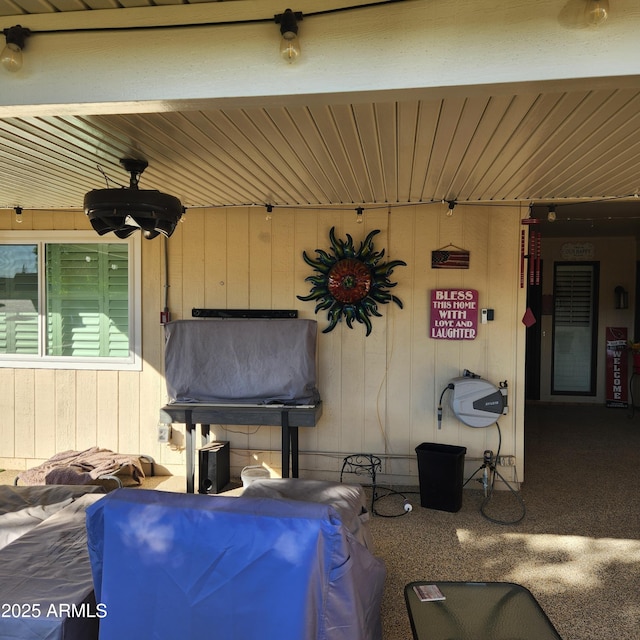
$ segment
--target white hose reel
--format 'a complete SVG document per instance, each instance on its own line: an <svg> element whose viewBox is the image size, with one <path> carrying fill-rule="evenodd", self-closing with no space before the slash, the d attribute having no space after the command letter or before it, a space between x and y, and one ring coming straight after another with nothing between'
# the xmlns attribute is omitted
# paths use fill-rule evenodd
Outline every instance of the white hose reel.
<svg viewBox="0 0 640 640"><path fill-rule="evenodd" d="M452 392L450 396L450 407L458 419L468 426L478 428L486 427L495 423L500 415L506 415L508 410L507 405L507 381L500 382L498 387L465 369L463 376L452 379L446 387Z"/></svg>

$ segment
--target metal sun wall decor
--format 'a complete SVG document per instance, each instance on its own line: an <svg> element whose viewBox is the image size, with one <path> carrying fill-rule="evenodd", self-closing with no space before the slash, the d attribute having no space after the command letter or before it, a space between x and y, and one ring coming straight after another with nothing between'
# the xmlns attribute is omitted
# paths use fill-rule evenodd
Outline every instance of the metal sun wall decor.
<svg viewBox="0 0 640 640"><path fill-rule="evenodd" d="M334 226L328 234L331 244L330 253L320 249L316 249L317 259L312 259L303 251L303 258L318 274L309 276L305 280L312 283L310 294L306 296L297 296L300 300L307 301L316 300L315 314L322 310L328 310L329 325L322 332L330 332L344 318L348 327L353 328L353 321L365 324L367 337L371 332L372 328L370 319L372 315L381 317L378 308L378 303L386 304L393 300L401 309L404 305L397 297L389 293L388 289L397 285L388 279L396 266L406 266L406 262L399 260L381 262L385 250L374 251L373 238L380 230L371 231L356 251L351 235L346 234L347 241L336 239Z"/></svg>

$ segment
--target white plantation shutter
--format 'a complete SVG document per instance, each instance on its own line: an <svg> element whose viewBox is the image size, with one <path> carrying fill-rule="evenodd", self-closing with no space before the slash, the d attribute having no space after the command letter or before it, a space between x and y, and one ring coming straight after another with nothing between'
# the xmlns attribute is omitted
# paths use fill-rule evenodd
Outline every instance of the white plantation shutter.
<svg viewBox="0 0 640 640"><path fill-rule="evenodd" d="M38 354L38 316L37 312L24 312L16 313L12 311L0 311L0 354ZM4 294L0 294L0 298L4 299Z"/></svg>
<svg viewBox="0 0 640 640"><path fill-rule="evenodd" d="M593 268L589 265L575 265L556 270L555 281L555 319L556 325L571 327L590 327L593 312L592 307L594 285L593 280Z"/></svg>
<svg viewBox="0 0 640 640"><path fill-rule="evenodd" d="M12 332L11 332L13 340L9 353L24 354L34 354L38 353L38 312L23 312L13 320Z"/></svg>
<svg viewBox="0 0 640 640"><path fill-rule="evenodd" d="M111 238L107 242L91 231L34 231L0 230L0 367L15 368L85 369L106 370L140 370L142 365L141 350L141 251L139 234L126 239Z"/></svg>
<svg viewBox="0 0 640 640"><path fill-rule="evenodd" d="M597 330L596 310L597 306L597 272L595 266L589 262L582 264L556 264L554 276L554 313L553 384L552 393L577 394L593 395L595 393L593 373L595 369L593 346L594 342L594 334Z"/></svg>
<svg viewBox="0 0 640 640"><path fill-rule="evenodd" d="M0 354L38 354L38 294L37 245L8 245L0 247Z"/></svg>
<svg viewBox="0 0 640 640"><path fill-rule="evenodd" d="M110 247L107 261L105 261L104 268L106 272L105 283L107 294L106 298L109 306L107 315L109 319L108 332L108 352L111 357L126 357L129 353L129 283L128 263L129 259L126 245L109 245Z"/></svg>
<svg viewBox="0 0 640 640"><path fill-rule="evenodd" d="M47 355L55 356L94 357L127 357L129 353L129 308L128 245L108 243L92 244L46 244L47 321Z"/></svg>

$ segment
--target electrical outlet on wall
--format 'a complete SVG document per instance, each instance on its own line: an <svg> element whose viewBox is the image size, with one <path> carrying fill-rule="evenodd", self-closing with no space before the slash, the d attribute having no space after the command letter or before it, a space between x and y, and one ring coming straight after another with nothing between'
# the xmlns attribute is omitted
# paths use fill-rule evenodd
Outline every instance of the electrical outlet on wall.
<svg viewBox="0 0 640 640"><path fill-rule="evenodd" d="M158 443L169 443L171 436L171 424L159 423L158 426Z"/></svg>
<svg viewBox="0 0 640 640"><path fill-rule="evenodd" d="M484 308L482 309L481 310L481 324L485 324L489 321L493 321L494 319L494 309L488 308Z"/></svg>
<svg viewBox="0 0 640 640"><path fill-rule="evenodd" d="M515 456L511 455L501 455L497 457L497 464L504 467L511 466L516 466L516 460Z"/></svg>

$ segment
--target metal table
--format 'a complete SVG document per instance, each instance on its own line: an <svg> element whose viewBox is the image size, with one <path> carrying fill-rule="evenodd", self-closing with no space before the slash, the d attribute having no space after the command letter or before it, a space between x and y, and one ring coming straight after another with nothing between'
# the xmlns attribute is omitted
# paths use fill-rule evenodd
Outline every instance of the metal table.
<svg viewBox="0 0 640 640"><path fill-rule="evenodd" d="M405 599L410 619L414 640L448 640L454 638L458 640L562 640L553 625L530 591L520 585L500 582L483 583L475 582L437 582L421 581L407 584L405 588ZM412 587L427 584L436 584L446 599L441 601L420 601Z"/></svg>
<svg viewBox="0 0 640 640"><path fill-rule="evenodd" d="M166 416L170 417L170 422L184 423L186 427L185 436L187 493L194 493L194 474L195 446L193 431L196 424L200 424L202 442L203 446L209 443L209 429L211 424L279 426L282 430L282 478L289 477L290 460L292 477L298 477L298 427L314 427L322 414L322 402L311 405L296 405L274 404L248 405L171 403L164 406L160 413L160 421L167 421Z"/></svg>

